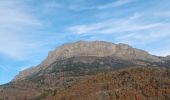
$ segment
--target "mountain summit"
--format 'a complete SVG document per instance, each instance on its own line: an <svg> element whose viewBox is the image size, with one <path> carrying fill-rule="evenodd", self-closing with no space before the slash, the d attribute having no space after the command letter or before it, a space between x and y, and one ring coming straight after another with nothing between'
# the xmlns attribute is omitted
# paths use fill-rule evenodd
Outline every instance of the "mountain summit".
<svg viewBox="0 0 170 100"><path fill-rule="evenodd" d="M61 46L54 50L55 51L50 52L48 57L45 61L44 64L48 64L47 65L58 59L63 59L80 56L88 56L105 57L109 56L112 57L118 57L124 59L135 59L146 60L154 62L157 62L161 60L157 57L151 55L145 51L137 49L134 48L126 44L121 44L123 43L118 44L110 43L112 42L98 41L91 42L83 41L78 41L78 42L67 44L65 44Z"/></svg>
<svg viewBox="0 0 170 100"><path fill-rule="evenodd" d="M119 58L119 59L132 61L136 60L140 60L150 62L161 62L161 59L148 53L148 52L138 49L132 47L126 44L121 44L123 43L118 44L110 43L112 42L100 41L94 41L90 42L86 41L79 41L77 42L64 44L61 46L60 46L53 51L49 52L47 59L44 60L41 64L36 67L24 70L25 71L20 72L20 74L16 76L17 77L13 80L18 80L25 79L25 77L26 77L41 70L45 69L51 65L53 63L57 61L66 59L74 57L106 57Z"/></svg>

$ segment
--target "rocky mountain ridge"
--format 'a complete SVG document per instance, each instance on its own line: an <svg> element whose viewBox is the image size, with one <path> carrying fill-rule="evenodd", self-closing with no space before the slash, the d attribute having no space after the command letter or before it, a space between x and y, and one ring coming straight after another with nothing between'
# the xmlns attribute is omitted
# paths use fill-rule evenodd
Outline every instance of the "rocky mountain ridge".
<svg viewBox="0 0 170 100"><path fill-rule="evenodd" d="M57 48L53 51L49 52L47 59L44 60L41 64L36 67L31 68L23 71L18 75L16 77L14 80L21 80L30 75L38 72L41 70L45 69L51 64L58 60L61 60L74 57L86 56L93 57L110 57L119 58L123 60L127 60L131 61L135 60L139 60L151 62L163 62L161 61L163 60L158 57L150 54L145 51L138 49L132 47L126 44L121 44L123 43L118 44L110 43L112 42L98 41L94 41L90 42L84 41L77 41L79 42L71 43L63 44L63 45Z"/></svg>
<svg viewBox="0 0 170 100"><path fill-rule="evenodd" d="M57 48L53 51L50 52L47 59L43 62L44 65L48 65L49 64L57 59L64 59L79 56L91 56L102 57L111 56L119 57L123 59L136 59L147 60L151 61L156 62L160 61L160 59L152 55L151 55L145 51L134 48L126 44L121 44L123 43L118 44L110 43L112 42L98 41L94 41L90 42L84 41L78 41L78 42L67 44L65 44Z"/></svg>

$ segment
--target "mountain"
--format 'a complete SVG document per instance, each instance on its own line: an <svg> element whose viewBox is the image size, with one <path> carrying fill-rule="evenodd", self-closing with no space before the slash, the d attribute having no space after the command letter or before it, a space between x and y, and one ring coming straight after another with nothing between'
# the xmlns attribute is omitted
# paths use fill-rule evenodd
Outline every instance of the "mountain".
<svg viewBox="0 0 170 100"><path fill-rule="evenodd" d="M0 100L88 100L85 98L89 96L89 100L115 100L115 97L120 99L122 96L126 97L126 94L130 98L135 96L134 99L139 100L138 97L145 98L143 99L149 98L154 99L154 97L160 97L167 100L170 98L168 94L169 93L170 79L169 80L170 70L169 72L170 61L169 57L160 57L152 55L142 50L134 48L126 44L116 44L108 42L102 41L94 41L90 42L84 41L77 41L79 42L65 44L57 48L49 53L48 56L42 63L35 67L32 67L21 72L10 83L0 86ZM83 92L83 87L85 88L85 92ZM94 99L99 96L100 99ZM146 92L150 94L142 93ZM115 85L117 87L112 87ZM130 93L127 91L130 90ZM88 87L84 87L87 85ZM158 91L157 89L161 89ZM114 96L113 98L110 97ZM82 97L82 99L79 98Z"/></svg>
<svg viewBox="0 0 170 100"><path fill-rule="evenodd" d="M122 60L131 61L139 60L153 62L161 62L161 58L160 60L158 57L151 55L145 51L134 48L126 44L116 44L108 42L102 41L87 42L85 41L78 41L78 42L67 44L65 44L57 48L53 51L50 52L46 60L43 61L38 67L25 70L18 75L15 79L16 80L25 79L25 77L26 77L41 70L45 69L50 66L50 65L56 61L57 61L69 58L78 57L90 57L88 58L95 57L105 57L118 58ZM87 60L83 59L84 62Z"/></svg>

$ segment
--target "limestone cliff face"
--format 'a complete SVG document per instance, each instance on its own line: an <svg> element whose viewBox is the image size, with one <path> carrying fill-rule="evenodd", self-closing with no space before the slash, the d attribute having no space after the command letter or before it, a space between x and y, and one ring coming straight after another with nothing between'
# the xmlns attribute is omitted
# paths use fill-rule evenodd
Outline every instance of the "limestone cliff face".
<svg viewBox="0 0 170 100"><path fill-rule="evenodd" d="M130 60L142 60L152 62L159 62L162 60L157 57L152 55L142 50L136 49L126 44L116 44L108 42L102 41L95 41L91 42L83 41L78 41L78 42L67 44L65 44L57 48L53 51L50 52L46 60L44 60L41 64L34 68L28 69L20 73L15 79L16 80L24 79L25 77L30 75L39 71L47 68L51 64L58 60L62 60L73 57L86 56L104 57L117 57L121 59Z"/></svg>
<svg viewBox="0 0 170 100"><path fill-rule="evenodd" d="M78 42L69 44L65 44L55 50L50 52L47 59L42 63L45 66L47 66L53 62L60 59L64 59L72 57L83 56L89 56L104 57L108 56L115 57L120 57L118 58L133 60L133 59L146 60L153 62L159 62L160 60L159 58L152 55L142 50L136 49L126 44L116 44L108 42L102 41L87 42L85 41L80 41Z"/></svg>

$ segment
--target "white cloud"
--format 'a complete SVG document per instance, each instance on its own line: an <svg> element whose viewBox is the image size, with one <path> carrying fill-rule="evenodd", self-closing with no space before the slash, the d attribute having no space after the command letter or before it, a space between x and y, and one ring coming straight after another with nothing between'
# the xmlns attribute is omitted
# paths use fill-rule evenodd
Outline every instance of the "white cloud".
<svg viewBox="0 0 170 100"><path fill-rule="evenodd" d="M65 3L67 4L56 2L48 2L44 4L44 7L48 8L46 9L53 8L53 9L58 8L67 9L76 11L89 10L94 10L99 9L97 10L112 8L123 6L130 3L134 1L135 0L118 0L104 4L96 5L91 5L89 6L84 4L87 3L88 5L88 1L84 0L77 0L75 3L73 0L73 3L67 3L69 4Z"/></svg>
<svg viewBox="0 0 170 100"><path fill-rule="evenodd" d="M140 15L135 13L135 14L127 18L117 19L112 19L101 22L88 24L82 25L77 25L69 27L68 30L73 33L82 34L91 34L95 33L102 34L114 34L114 33L116 34L124 32L130 32L143 30L159 27L163 25L162 23L154 23L144 24L135 22L133 21L141 17L140 16Z"/></svg>
<svg viewBox="0 0 170 100"><path fill-rule="evenodd" d="M142 13L134 13L133 15L125 18L114 19L106 20L101 22L88 24L81 25L77 25L69 27L68 30L69 32L81 35L84 34L88 34L99 35L101 34L114 36L115 41L117 42L121 42L128 43L132 45L147 45L148 43L152 43L156 41L159 42L161 38L162 39L167 38L165 37L170 37L169 26L170 28L170 23L160 22L151 22L145 21L147 22L143 22L139 21L144 19L141 19L146 15ZM146 18L145 20L147 20Z"/></svg>
<svg viewBox="0 0 170 100"><path fill-rule="evenodd" d="M14 33L4 33L2 34L1 32L0 37L0 45L1 45L0 49L0 53L6 56L16 58L22 58L27 55L28 55L29 51L30 53L32 48L32 50L35 49L34 46L36 43L34 45L29 42L30 41L25 40L26 38ZM38 45L37 46L38 48Z"/></svg>
<svg viewBox="0 0 170 100"><path fill-rule="evenodd" d="M130 15L129 20L133 20L138 19L144 16L144 14L140 12L141 13L138 12L134 13L131 17Z"/></svg>
<svg viewBox="0 0 170 100"><path fill-rule="evenodd" d="M6 72L10 71L9 70L9 68L8 67L4 65L0 65L0 69L1 69Z"/></svg>
<svg viewBox="0 0 170 100"><path fill-rule="evenodd" d="M41 24L39 20L37 19L32 15L30 14L32 13L28 13L22 9L24 9L25 8L21 8L20 5L16 4L15 5L15 1L12 5L12 0L11 2L7 2L7 4L1 5L0 6L0 28L4 28L5 27L9 28L16 27L31 26L40 26ZM0 1L0 3L4 3L2 2Z"/></svg>
<svg viewBox="0 0 170 100"><path fill-rule="evenodd" d="M26 35L24 36L25 33L23 32L26 32L26 29L37 27L42 27L42 23L30 13L27 13L19 2L15 1L8 0L6 1L0 1L0 46L0 54L6 55L7 56L16 58L20 58L25 55L26 55L28 51L34 48L32 44L30 42L26 36Z"/></svg>
<svg viewBox="0 0 170 100"><path fill-rule="evenodd" d="M122 6L132 2L134 0L118 0L115 2L104 5L98 6L95 8L101 9L112 8Z"/></svg>
<svg viewBox="0 0 170 100"><path fill-rule="evenodd" d="M88 10L99 9L97 10L105 9L118 7L123 6L127 4L131 3L135 0L119 0L105 4L96 6L89 7L85 7L83 8L82 6L81 10ZM72 10L80 10L78 9L74 7L73 6L74 9Z"/></svg>

